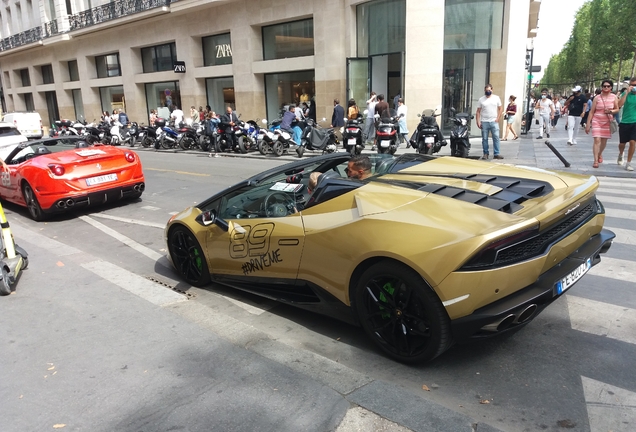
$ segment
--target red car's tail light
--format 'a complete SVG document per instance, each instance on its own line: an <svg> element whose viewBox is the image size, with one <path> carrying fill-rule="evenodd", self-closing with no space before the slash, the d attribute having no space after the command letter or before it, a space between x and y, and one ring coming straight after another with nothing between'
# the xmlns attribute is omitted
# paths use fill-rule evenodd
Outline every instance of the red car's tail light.
<svg viewBox="0 0 636 432"><path fill-rule="evenodd" d="M125 152L125 157L127 161L132 163L133 162L135 161L135 154L131 152Z"/></svg>
<svg viewBox="0 0 636 432"><path fill-rule="evenodd" d="M57 164L49 164L48 167L54 175L58 176L62 176L65 172L65 168L61 165Z"/></svg>

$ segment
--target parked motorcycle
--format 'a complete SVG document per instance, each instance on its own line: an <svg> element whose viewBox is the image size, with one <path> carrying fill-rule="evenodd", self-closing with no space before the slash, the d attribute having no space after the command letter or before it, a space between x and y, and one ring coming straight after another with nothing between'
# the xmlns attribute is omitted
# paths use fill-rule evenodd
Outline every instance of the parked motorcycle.
<svg viewBox="0 0 636 432"><path fill-rule="evenodd" d="M362 127L363 117L359 114L356 119L347 120L342 134L342 138L343 146L347 152L349 152L352 156L361 154L362 150L365 148L362 136L363 132Z"/></svg>
<svg viewBox="0 0 636 432"><path fill-rule="evenodd" d="M221 152L232 151L239 152L238 143L238 136L236 135L237 129L241 129L237 125L233 125L226 122L223 115L218 125L219 133L217 140L217 152Z"/></svg>
<svg viewBox="0 0 636 432"><path fill-rule="evenodd" d="M158 126L145 126L141 125L138 135L138 140L143 148L154 147L157 140L157 134Z"/></svg>
<svg viewBox="0 0 636 432"><path fill-rule="evenodd" d="M238 146L240 153L246 153L257 149L257 142L260 129L257 123L258 119L256 121L252 120L248 120L247 122L240 122L240 132L236 132L237 137L238 141Z"/></svg>
<svg viewBox="0 0 636 432"><path fill-rule="evenodd" d="M451 130L450 137L451 156L467 158L468 157L471 145L469 138L469 120L475 117L466 113L456 113L456 109L452 108L450 110L452 117L449 119L454 125Z"/></svg>
<svg viewBox="0 0 636 432"><path fill-rule="evenodd" d="M394 154L397 149L399 140L398 133L398 125L399 117L394 109L387 109L383 113L375 115L375 119L376 135L375 140L378 154Z"/></svg>
<svg viewBox="0 0 636 432"><path fill-rule="evenodd" d="M178 131L179 135L177 141L179 146L184 150L194 149L199 147L199 134L198 136L199 124L197 123L193 123L190 125L182 126Z"/></svg>
<svg viewBox="0 0 636 432"><path fill-rule="evenodd" d="M302 157L305 151L305 150L316 151L322 151L322 153L334 153L337 149L337 141L334 129L332 128L322 128L309 117L306 121L306 126L303 132L300 145L296 149L298 157Z"/></svg>
<svg viewBox="0 0 636 432"><path fill-rule="evenodd" d="M178 132L168 125L167 126L165 120L161 120L163 121L159 121L159 126L162 130L157 135L157 139L159 146L165 149L172 149L177 145L179 136ZM155 120L156 125L159 119ZM158 148L156 143L155 148Z"/></svg>
<svg viewBox="0 0 636 432"><path fill-rule="evenodd" d="M129 135L128 131L118 120L112 123L110 130L110 145L120 145L129 144L131 140L131 136Z"/></svg>
<svg viewBox="0 0 636 432"><path fill-rule="evenodd" d="M423 110L422 115L418 114L420 121L414 134L411 139L411 143L417 153L426 154L431 154L439 152L442 146L448 145L442 134L435 118L442 115L436 111L441 110L441 106L439 106L433 110L429 109Z"/></svg>
<svg viewBox="0 0 636 432"><path fill-rule="evenodd" d="M140 128L137 122L131 122L128 128L127 133L128 143L132 148L136 144L139 138L140 130Z"/></svg>

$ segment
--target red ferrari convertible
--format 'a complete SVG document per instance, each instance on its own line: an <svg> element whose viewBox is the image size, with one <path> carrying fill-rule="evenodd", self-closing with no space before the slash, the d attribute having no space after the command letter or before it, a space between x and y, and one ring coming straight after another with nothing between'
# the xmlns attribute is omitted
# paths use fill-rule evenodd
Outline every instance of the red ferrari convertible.
<svg viewBox="0 0 636 432"><path fill-rule="evenodd" d="M137 154L132 151L116 147L88 144L80 137L57 137L22 143L0 149L0 157L7 164L1 167L0 198L27 207L30 215L36 221L43 220L49 215L83 207L124 199L134 199L141 196L145 187L142 165Z"/></svg>

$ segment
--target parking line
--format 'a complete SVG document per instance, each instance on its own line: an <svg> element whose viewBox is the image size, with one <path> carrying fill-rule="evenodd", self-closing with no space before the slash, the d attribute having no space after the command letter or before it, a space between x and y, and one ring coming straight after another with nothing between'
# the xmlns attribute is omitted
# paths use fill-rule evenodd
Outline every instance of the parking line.
<svg viewBox="0 0 636 432"><path fill-rule="evenodd" d="M144 171L153 171L168 172L172 173L189 175L196 176L202 176L209 177L212 175L203 173L197 173L182 171L154 168L144 168Z"/></svg>
<svg viewBox="0 0 636 432"><path fill-rule="evenodd" d="M101 213L92 213L92 217L107 219L133 224L163 229L165 228L166 224L159 224L151 222L133 219L120 217L112 215Z"/></svg>

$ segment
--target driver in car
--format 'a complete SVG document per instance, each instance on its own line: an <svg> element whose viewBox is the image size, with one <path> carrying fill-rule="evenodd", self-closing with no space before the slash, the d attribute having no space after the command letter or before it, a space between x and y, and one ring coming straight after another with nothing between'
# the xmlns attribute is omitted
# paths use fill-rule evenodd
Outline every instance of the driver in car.
<svg viewBox="0 0 636 432"><path fill-rule="evenodd" d="M348 163L346 170L347 175L349 179L363 180L371 176L372 174L371 170L372 166L371 161L369 157L365 155L356 155L351 158Z"/></svg>

